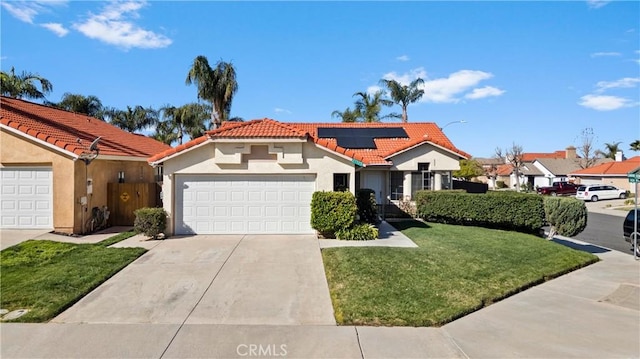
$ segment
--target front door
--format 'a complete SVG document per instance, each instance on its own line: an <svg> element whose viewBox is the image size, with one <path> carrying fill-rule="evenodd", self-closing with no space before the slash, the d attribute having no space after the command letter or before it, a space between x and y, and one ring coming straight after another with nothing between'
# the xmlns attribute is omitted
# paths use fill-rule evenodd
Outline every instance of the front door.
<svg viewBox="0 0 640 359"><path fill-rule="evenodd" d="M362 171L361 174L363 180L361 188L367 188L371 189L375 191L376 201L379 205L385 203L383 195L384 194L383 189L385 188L384 183L385 183L384 178L385 172L381 171Z"/></svg>

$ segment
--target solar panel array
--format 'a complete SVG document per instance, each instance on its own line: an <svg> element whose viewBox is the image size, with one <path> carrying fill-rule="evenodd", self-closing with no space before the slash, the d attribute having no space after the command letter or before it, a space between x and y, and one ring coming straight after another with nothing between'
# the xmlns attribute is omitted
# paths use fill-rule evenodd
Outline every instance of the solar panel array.
<svg viewBox="0 0 640 359"><path fill-rule="evenodd" d="M351 149L376 149L374 139L379 138L408 138L406 131L402 128L397 127L389 128L356 128L334 127L326 127L322 128L318 128L318 138L335 138L339 147Z"/></svg>

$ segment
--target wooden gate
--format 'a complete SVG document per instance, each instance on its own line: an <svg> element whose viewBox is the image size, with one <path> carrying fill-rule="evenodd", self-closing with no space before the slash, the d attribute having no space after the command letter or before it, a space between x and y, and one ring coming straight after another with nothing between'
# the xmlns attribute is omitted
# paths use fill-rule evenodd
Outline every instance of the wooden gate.
<svg viewBox="0 0 640 359"><path fill-rule="evenodd" d="M110 213L109 220L109 224L113 226L133 226L135 218L134 211L140 208L147 207L154 207L158 204L156 200L157 194L156 189L157 183L108 183L108 206Z"/></svg>

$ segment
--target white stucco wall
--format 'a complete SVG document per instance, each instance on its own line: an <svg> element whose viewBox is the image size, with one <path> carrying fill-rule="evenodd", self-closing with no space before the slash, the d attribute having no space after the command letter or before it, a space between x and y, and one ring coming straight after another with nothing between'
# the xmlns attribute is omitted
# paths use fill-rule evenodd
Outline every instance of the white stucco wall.
<svg viewBox="0 0 640 359"><path fill-rule="evenodd" d="M201 146L182 153L164 162L163 193L163 205L169 216L169 230L172 234L174 221L173 217L175 196L173 176L177 174L203 174L207 175L216 174L224 175L229 174L286 174L290 175L299 174L312 174L316 176L316 191L333 191L333 173L349 173L350 188L353 192L355 188L355 165L348 159L316 146L313 142L305 142L300 145L303 161L299 164L283 163L273 160L250 160L239 163L216 163L215 157L216 149L216 143L207 143ZM260 146L269 146L269 142L253 142L247 145ZM242 149L242 143L238 143L238 148ZM230 147L225 143L226 150ZM299 146L291 146L296 149Z"/></svg>
<svg viewBox="0 0 640 359"><path fill-rule="evenodd" d="M395 171L416 171L418 167L418 163L430 163L430 171L454 171L460 169L459 164L460 157L456 155L429 144L424 144L389 158L394 163L390 170Z"/></svg>

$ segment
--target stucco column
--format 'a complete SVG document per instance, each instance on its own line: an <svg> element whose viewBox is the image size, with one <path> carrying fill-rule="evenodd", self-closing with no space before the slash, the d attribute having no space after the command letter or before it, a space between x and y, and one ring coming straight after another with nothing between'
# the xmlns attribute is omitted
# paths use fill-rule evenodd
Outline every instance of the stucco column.
<svg viewBox="0 0 640 359"><path fill-rule="evenodd" d="M403 199L407 198L411 196L411 184L412 186L411 179L411 172L409 171L404 171L403 174L404 174L403 189Z"/></svg>
<svg viewBox="0 0 640 359"><path fill-rule="evenodd" d="M432 188L434 190L441 190L442 188L442 176L440 172L436 172L434 176L434 182Z"/></svg>

